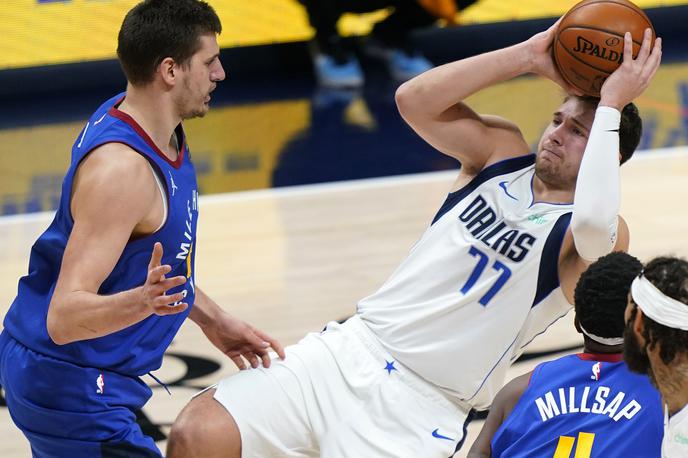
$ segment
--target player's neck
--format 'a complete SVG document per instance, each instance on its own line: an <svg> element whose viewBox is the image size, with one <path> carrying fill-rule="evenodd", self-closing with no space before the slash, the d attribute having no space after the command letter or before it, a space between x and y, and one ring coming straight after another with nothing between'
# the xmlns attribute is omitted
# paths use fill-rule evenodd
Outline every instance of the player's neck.
<svg viewBox="0 0 688 458"><path fill-rule="evenodd" d="M617 345L606 345L600 344L596 342L585 339L584 349L582 350L586 353L593 354L607 355L612 354L621 354L623 351L623 344Z"/></svg>
<svg viewBox="0 0 688 458"><path fill-rule="evenodd" d="M688 356L684 355L680 355L668 365L664 363L658 355L649 354L652 364L653 378L671 415L675 414L688 404Z"/></svg>
<svg viewBox="0 0 688 458"><path fill-rule="evenodd" d="M546 182L536 175L533 178L532 187L534 202L544 202L565 204L573 202L574 194L574 188L562 187Z"/></svg>
<svg viewBox="0 0 688 458"><path fill-rule="evenodd" d="M172 147L172 140L175 129L179 124L181 120L169 106L169 99L147 89L137 89L128 84L126 97L117 109L132 117L143 129L158 147L163 152L173 161L177 159L178 150Z"/></svg>

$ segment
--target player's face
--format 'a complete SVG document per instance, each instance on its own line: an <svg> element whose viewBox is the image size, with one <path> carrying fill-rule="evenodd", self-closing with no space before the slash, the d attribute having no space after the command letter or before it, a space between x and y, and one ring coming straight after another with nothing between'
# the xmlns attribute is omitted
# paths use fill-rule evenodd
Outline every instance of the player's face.
<svg viewBox="0 0 688 458"><path fill-rule="evenodd" d="M631 371L645 375L649 375L652 380L653 377L650 362L646 349L641 343L633 328L633 323L638 312L636 306L632 301L629 294L628 304L625 313L625 319L626 325L624 331L624 360Z"/></svg>
<svg viewBox="0 0 688 458"><path fill-rule="evenodd" d="M208 111L211 94L218 82L224 80L225 73L219 58L219 48L215 34L205 34L200 36L199 40L201 44L200 49L191 57L188 68L184 69L180 96L178 102L179 109L183 119L204 116Z"/></svg>
<svg viewBox="0 0 688 458"><path fill-rule="evenodd" d="M575 98L571 98L566 101L553 113L551 121L541 138L538 147L536 159L536 174L540 179L549 184L563 188L574 188L578 172L594 117L594 110L587 104Z"/></svg>

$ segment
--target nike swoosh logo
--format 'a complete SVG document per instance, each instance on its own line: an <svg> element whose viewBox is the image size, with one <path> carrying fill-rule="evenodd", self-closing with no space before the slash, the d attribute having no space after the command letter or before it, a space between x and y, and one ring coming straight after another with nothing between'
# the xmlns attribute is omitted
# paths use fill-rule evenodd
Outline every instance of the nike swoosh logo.
<svg viewBox="0 0 688 458"><path fill-rule="evenodd" d="M438 428L432 432L432 436L436 438L441 439L453 441L455 440L451 438L443 435L442 435L438 432Z"/></svg>
<svg viewBox="0 0 688 458"><path fill-rule="evenodd" d="M515 200L519 200L517 198L512 195L508 192L507 187L508 181L503 181L499 183L499 185L504 191L507 196Z"/></svg>

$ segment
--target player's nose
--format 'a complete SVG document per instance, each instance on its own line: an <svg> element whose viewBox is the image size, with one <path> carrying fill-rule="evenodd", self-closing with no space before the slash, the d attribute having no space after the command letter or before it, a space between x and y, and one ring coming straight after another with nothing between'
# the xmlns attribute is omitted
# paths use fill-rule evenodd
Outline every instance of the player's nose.
<svg viewBox="0 0 688 458"><path fill-rule="evenodd" d="M563 141L562 142L562 137L564 125L562 122L561 124L557 126L548 133L549 140L557 145L562 145Z"/></svg>
<svg viewBox="0 0 688 458"><path fill-rule="evenodd" d="M216 81L222 81L225 79L226 75L225 71L221 62L218 62L218 65L217 76L215 80Z"/></svg>

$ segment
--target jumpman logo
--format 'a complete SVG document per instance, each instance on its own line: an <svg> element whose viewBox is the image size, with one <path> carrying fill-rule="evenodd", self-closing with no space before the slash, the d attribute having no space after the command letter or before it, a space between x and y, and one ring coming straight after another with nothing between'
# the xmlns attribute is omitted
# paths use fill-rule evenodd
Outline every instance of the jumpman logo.
<svg viewBox="0 0 688 458"><path fill-rule="evenodd" d="M172 189L172 196L176 195L175 194L176 189L178 189L178 188L175 183L172 175L171 172L168 171L170 178Z"/></svg>

